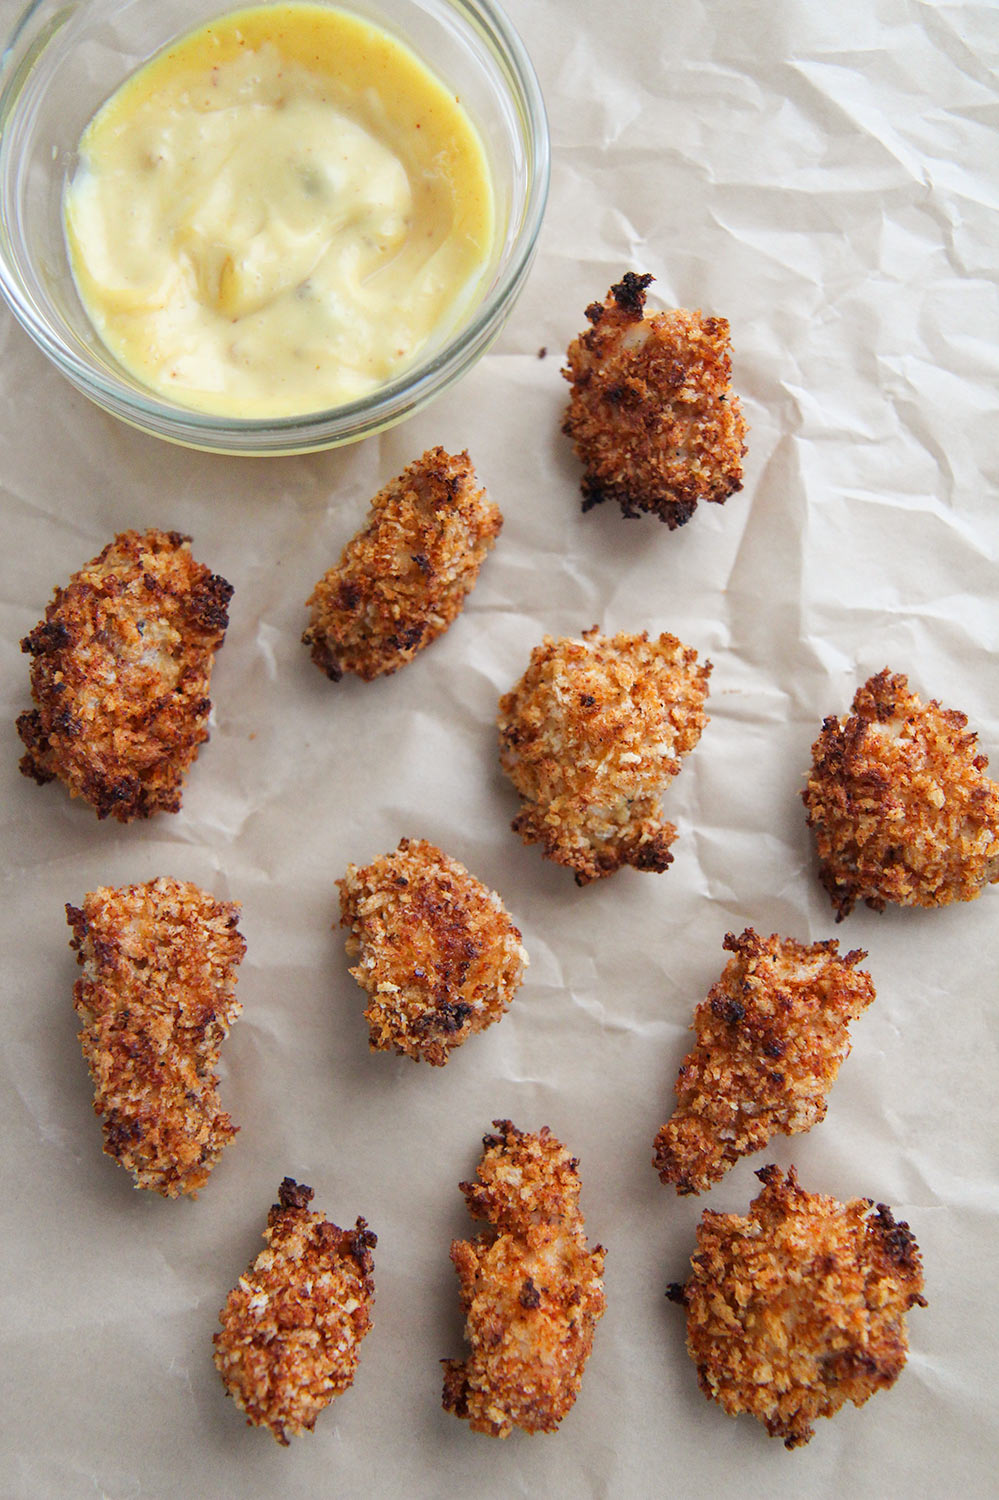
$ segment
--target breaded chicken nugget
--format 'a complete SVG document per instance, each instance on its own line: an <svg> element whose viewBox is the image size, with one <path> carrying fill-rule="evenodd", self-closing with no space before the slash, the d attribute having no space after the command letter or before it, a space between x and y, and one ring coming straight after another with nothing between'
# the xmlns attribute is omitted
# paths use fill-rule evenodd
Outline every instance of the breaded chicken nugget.
<svg viewBox="0 0 999 1500"><path fill-rule="evenodd" d="M738 399L731 391L731 350L728 321L680 309L644 316L646 288L654 277L629 273L610 290L604 303L593 303L585 310L592 327L571 342L563 375L573 386L564 426L585 469L582 485L584 511L603 500L616 500L629 518L647 511L660 517L671 530L686 524L700 500L722 503L741 487L746 428Z"/></svg>
<svg viewBox="0 0 999 1500"><path fill-rule="evenodd" d="M95 1087L94 1111L103 1118L104 1150L132 1173L137 1187L152 1188L164 1196L195 1195L236 1133L228 1114L220 1109L214 1072L220 1049L241 1006L235 997L236 969L246 949L237 927L239 904L219 901L191 883L164 878L120 889L100 888L84 897L82 908L65 907L74 936L70 942L85 973L74 986L74 1006L83 1024L79 1036Z"/></svg>
<svg viewBox="0 0 999 1500"><path fill-rule="evenodd" d="M764 1185L746 1218L704 1210L697 1232L698 1252L691 1258L692 1273L685 1286L672 1284L667 1295L687 1308L687 1348L696 1365L701 1390L731 1415L749 1412L790 1449L809 1442L816 1417L833 1416L847 1400L860 1407L875 1391L891 1387L904 1367L908 1348L906 1314L912 1306L925 1306L921 1257L908 1224L895 1221L889 1208L861 1197L842 1204L833 1198L803 1191L792 1167L786 1179L774 1164L756 1173Z"/></svg>
<svg viewBox="0 0 999 1500"><path fill-rule="evenodd" d="M99 818L114 817L122 822L180 808L183 779L201 744L208 738L209 688L214 653L224 640L231 585L192 559L188 539L173 531L123 532L55 594L43 620L20 644L32 656L31 689L37 708L21 714L16 725L27 750L20 763L21 772L42 784L57 778L96 809Z"/></svg>
<svg viewBox="0 0 999 1500"><path fill-rule="evenodd" d="M987 884L999 882L999 786L985 775L989 758L976 752L977 735L966 731L967 715L942 708L936 699L925 705L909 690L906 675L892 675L886 667L857 690L851 715L842 720L829 716L812 748L813 764L803 796L818 853L820 878L842 920L859 900L881 912L887 903L933 907L976 898Z"/></svg>
<svg viewBox="0 0 999 1500"><path fill-rule="evenodd" d="M465 1360L444 1360L443 1408L468 1421L473 1430L505 1438L515 1425L528 1433L554 1431L575 1402L592 1345L595 1325L605 1309L602 1277L604 1248L587 1249L584 1221L578 1205L580 1187L576 1162L545 1126L536 1134L521 1133L507 1120L496 1120L495 1133L484 1137L485 1152L478 1169L479 1183L460 1183L472 1216L487 1220L491 1229L472 1241L453 1241L450 1255L458 1274L470 1353Z"/></svg>
<svg viewBox="0 0 999 1500"><path fill-rule="evenodd" d="M263 1237L268 1243L239 1279L218 1316L223 1328L214 1335L214 1360L228 1393L247 1415L247 1425L266 1426L281 1445L313 1428L321 1411L353 1384L361 1343L371 1325L369 1309L374 1297L373 1256L377 1238L359 1217L353 1230L343 1230L307 1208L314 1191L286 1177L279 1188L279 1203L271 1207Z"/></svg>
<svg viewBox="0 0 999 1500"><path fill-rule="evenodd" d="M704 710L711 664L698 665L696 652L668 633L651 642L647 633L602 636L594 626L579 639L547 637L533 650L527 672L499 704L500 760L525 805L512 825L526 843L540 842L547 857L574 870L578 885L612 874L625 863L641 870L661 872L673 861L669 848L678 831L661 816L660 796L709 721Z"/></svg>
<svg viewBox="0 0 999 1500"><path fill-rule="evenodd" d="M738 937L729 932L723 946L733 955L705 1001L697 1006L693 1019L698 1043L682 1062L676 1086L677 1108L656 1136L654 1163L664 1184L673 1184L679 1194L700 1193L719 1180L737 1159L763 1148L777 1131L790 1135L807 1130L825 1118L827 1094L850 1048L849 1025L876 997L869 974L855 966L867 955L857 949L840 958L835 939L808 945L774 935L764 941L749 927Z"/></svg>
<svg viewBox="0 0 999 1500"><path fill-rule="evenodd" d="M351 928L346 951L360 960L350 971L370 997L365 1016L369 1024L371 1050L393 1051L437 1065L445 1065L452 1049L502 1016L519 986L528 960L520 936L497 894L470 875L465 867L425 840L402 839L395 853L380 857L363 869L350 864L340 882L341 924Z"/></svg>
<svg viewBox="0 0 999 1500"><path fill-rule="evenodd" d="M335 682L347 671L367 680L396 671L446 630L459 614L502 525L502 514L479 486L467 451L454 456L435 446L375 495L365 528L348 543L337 566L323 575L307 602L312 619L301 640L311 648L311 659Z"/></svg>

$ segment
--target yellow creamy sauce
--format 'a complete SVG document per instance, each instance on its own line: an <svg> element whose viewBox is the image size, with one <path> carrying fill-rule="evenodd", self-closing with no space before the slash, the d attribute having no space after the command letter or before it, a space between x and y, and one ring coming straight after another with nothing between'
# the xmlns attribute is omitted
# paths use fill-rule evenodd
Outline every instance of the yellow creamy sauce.
<svg viewBox="0 0 999 1500"><path fill-rule="evenodd" d="M81 137L78 169L66 192L65 219L72 266L82 300L105 345L142 383L184 405L217 415L260 418L307 413L362 397L396 375L467 310L489 262L494 233L491 185L481 141L460 104L402 43L352 16L315 4L282 4L235 12L178 41L137 71L104 105Z"/></svg>

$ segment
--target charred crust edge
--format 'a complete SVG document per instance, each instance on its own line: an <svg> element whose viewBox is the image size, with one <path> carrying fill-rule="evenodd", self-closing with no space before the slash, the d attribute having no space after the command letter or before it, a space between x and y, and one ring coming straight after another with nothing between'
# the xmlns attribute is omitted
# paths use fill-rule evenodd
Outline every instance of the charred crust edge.
<svg viewBox="0 0 999 1500"><path fill-rule="evenodd" d="M314 1192L312 1188L306 1185L297 1183L292 1177L285 1177L280 1184L278 1195L279 1201L275 1208L284 1210L295 1209L306 1209L314 1196Z"/></svg>

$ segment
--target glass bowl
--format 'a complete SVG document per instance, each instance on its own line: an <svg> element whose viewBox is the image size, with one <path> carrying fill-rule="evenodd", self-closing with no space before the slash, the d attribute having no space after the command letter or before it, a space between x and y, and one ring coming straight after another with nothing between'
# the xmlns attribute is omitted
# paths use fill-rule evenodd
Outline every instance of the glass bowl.
<svg viewBox="0 0 999 1500"><path fill-rule="evenodd" d="M406 418L454 383L480 358L503 326L525 281L535 252L549 186L549 138L544 103L534 68L510 22L492 0L343 0L334 7L356 14L400 39L459 96L480 134L492 175L496 220L493 257L479 294L460 326L424 349L413 364L366 397L333 408L289 417L241 419L204 414L163 398L139 382L104 347L81 304L69 265L63 225L63 191L75 168L79 138L95 111L126 77L170 41L219 15L243 8L244 0L33 0L13 27L0 60L0 289L22 326L69 380L103 409L150 434L202 450L249 455L274 455L324 449L360 439Z"/></svg>

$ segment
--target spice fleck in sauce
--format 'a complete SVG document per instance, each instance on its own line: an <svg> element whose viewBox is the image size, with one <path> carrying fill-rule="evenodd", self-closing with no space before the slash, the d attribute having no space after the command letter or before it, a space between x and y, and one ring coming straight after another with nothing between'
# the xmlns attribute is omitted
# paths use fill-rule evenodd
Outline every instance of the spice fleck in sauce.
<svg viewBox="0 0 999 1500"><path fill-rule="evenodd" d="M176 42L143 66L103 106L81 137L78 169L66 192L65 217L71 260L81 298L103 342L124 366L152 390L191 408L223 416L263 418L303 414L361 398L396 375L467 310L488 268L494 237L493 199L485 155L476 130L455 96L400 42L357 18L317 4L279 4L231 13Z"/></svg>

